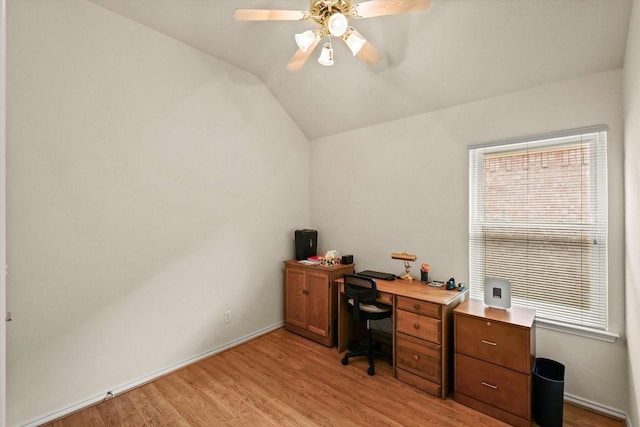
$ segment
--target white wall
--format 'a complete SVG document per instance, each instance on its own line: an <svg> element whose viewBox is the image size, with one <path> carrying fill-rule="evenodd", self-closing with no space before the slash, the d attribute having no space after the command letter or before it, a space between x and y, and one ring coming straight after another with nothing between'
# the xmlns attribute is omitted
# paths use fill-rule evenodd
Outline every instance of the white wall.
<svg viewBox="0 0 640 427"><path fill-rule="evenodd" d="M635 0L631 17L626 51L624 80L625 96L624 100L625 112L625 197L626 250L625 254L626 264L626 317L628 346L629 372L629 413L632 426L640 426L640 241L640 224L638 220L640 216L640 0Z"/></svg>
<svg viewBox="0 0 640 427"><path fill-rule="evenodd" d="M290 257L292 229L309 225L320 229L322 250L335 249L355 255L358 271L367 268L401 272L402 264L389 258L391 252L407 250L432 265L433 277L468 280L468 202L467 145L602 123L610 125L609 141L611 330L623 334L615 345L538 329L538 354L567 364L566 393L616 409L631 408L631 419L638 425L638 366L627 361L624 338L628 338L630 360L638 360L640 350L635 326L624 336L623 160L621 70L599 74L388 123L315 141L311 149L311 200L308 183L309 144L256 77L86 2L8 2L7 91L9 308L15 315L8 331L8 425L19 425L66 409L282 321L281 260ZM627 63L626 129L627 234L637 236L640 231L631 221L639 210L640 173L638 145L640 96L637 82L638 52L638 4L636 0ZM627 238L627 292L639 293L638 252ZM639 298L628 299L628 324L637 326ZM223 310L233 310L232 323L223 324ZM628 365L634 381L627 382Z"/></svg>
<svg viewBox="0 0 640 427"><path fill-rule="evenodd" d="M615 70L455 107L312 141L311 150L311 223L322 235L322 251L330 248L355 255L356 270L371 269L400 273L403 264L390 258L392 252L407 251L418 256L417 266L424 261L431 264L433 278L445 280L452 276L459 282L468 282L468 164L467 147L474 144L600 124L608 124L609 210L609 286L610 330L624 335L624 294L622 70ZM591 401L615 413L627 410L627 363L624 337L613 344L537 328L537 355L560 361L567 366L565 391L576 398Z"/></svg>
<svg viewBox="0 0 640 427"><path fill-rule="evenodd" d="M282 260L293 257L293 229L309 226L309 142L256 77L85 1L8 1L7 68L8 264L8 304L15 317L8 329L8 426L31 422L73 407L259 331L283 321ZM225 309L233 311L231 324L223 323Z"/></svg>
<svg viewBox="0 0 640 427"><path fill-rule="evenodd" d="M0 0L0 427L6 426L6 322L2 320L6 312L6 277L4 273L1 269L5 268L6 262L6 153L5 128L6 120L5 85L6 77L5 47L6 35L5 30L6 8L5 0Z"/></svg>

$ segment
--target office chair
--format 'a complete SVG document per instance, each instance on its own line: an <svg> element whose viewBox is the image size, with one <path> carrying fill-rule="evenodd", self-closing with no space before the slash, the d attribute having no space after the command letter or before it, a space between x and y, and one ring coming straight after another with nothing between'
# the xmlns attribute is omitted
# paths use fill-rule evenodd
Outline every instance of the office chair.
<svg viewBox="0 0 640 427"><path fill-rule="evenodd" d="M391 317L392 313L392 309L390 306L376 303L378 296L376 281L372 278L347 274L343 276L345 296L348 298L348 311L352 314L352 319L356 322L366 321L366 344L365 348L349 352L342 358L342 364L347 365L350 359L348 358L367 355L369 362L369 366L367 373L372 376L375 372L373 357L376 356L387 357L391 364L391 355L377 350L373 350L372 335L370 324L370 320L378 320Z"/></svg>

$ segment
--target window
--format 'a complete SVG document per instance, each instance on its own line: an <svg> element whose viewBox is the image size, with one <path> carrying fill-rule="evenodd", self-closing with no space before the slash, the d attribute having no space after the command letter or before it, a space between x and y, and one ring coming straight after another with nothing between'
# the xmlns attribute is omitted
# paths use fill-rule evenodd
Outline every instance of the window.
<svg viewBox="0 0 640 427"><path fill-rule="evenodd" d="M506 278L512 283L512 303L535 308L539 322L577 329L607 331L607 218L606 127L600 126L522 140L469 147L470 210L469 235L470 267L470 291L472 297L483 298L484 277Z"/></svg>

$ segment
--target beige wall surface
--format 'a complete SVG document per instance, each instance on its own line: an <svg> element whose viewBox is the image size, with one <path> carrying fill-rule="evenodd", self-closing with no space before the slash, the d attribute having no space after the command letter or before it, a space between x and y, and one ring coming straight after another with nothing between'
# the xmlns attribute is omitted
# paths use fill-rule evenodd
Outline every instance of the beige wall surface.
<svg viewBox="0 0 640 427"><path fill-rule="evenodd" d="M278 324L283 320L282 260L293 257L293 229L309 226L309 142L261 82L254 76L88 2L68 1L8 2L7 69L7 147L8 263L11 267L7 283L8 305L14 316L8 331L7 422L11 426L32 422L106 395L111 391ZM231 323L224 323L224 311L231 310Z"/></svg>
<svg viewBox="0 0 640 427"><path fill-rule="evenodd" d="M431 264L431 277L440 281L453 277L459 282L468 282L468 146L483 143L601 124L608 125L609 255L609 326L611 331L622 334L622 338L612 343L537 328L537 355L559 361L567 365L565 392L579 400L591 402L616 414L625 413L627 406L627 380L624 311L623 156L622 70L614 70L442 110L312 141L311 150L311 223L322 235L322 250L333 249L354 255L357 270L372 269L401 274L403 263L391 259L390 253L406 251L419 256L412 273L424 262Z"/></svg>
<svg viewBox="0 0 640 427"><path fill-rule="evenodd" d="M0 266L6 265L6 161L6 146L5 135L6 123L5 84L6 78L5 45L6 15L5 0L0 0ZM0 427L6 426L6 344L6 322L0 321ZM6 274L0 274L0 313L6 313Z"/></svg>
<svg viewBox="0 0 640 427"><path fill-rule="evenodd" d="M629 368L629 413L632 426L640 426L640 220L640 152L640 1L635 0L631 17L627 44L624 79L625 97L625 196L626 250L625 254L626 266L626 315Z"/></svg>
<svg viewBox="0 0 640 427"><path fill-rule="evenodd" d="M66 1L8 2L7 121L8 307L15 315L8 331L8 426L36 421L130 384L282 321L282 259L292 257L292 231L309 225L320 230L320 251L332 249L354 254L357 268L401 272L403 263L390 259L391 252L409 251L431 265L433 278L468 281L468 145L599 124L609 125L609 284L610 330L623 336L613 344L538 328L538 356L561 360L567 367L565 393L612 410L629 411L634 426L638 423L639 340L636 326L625 332L625 270L628 324L638 325L639 286L637 241L627 237L625 258L623 177L626 185L627 236L639 236L640 230L632 220L639 212L640 167L639 72L638 5L635 1L625 72L626 139L623 153L622 70L601 73L316 140L312 147L256 77L86 2ZM225 310L232 310L232 323L222 322Z"/></svg>

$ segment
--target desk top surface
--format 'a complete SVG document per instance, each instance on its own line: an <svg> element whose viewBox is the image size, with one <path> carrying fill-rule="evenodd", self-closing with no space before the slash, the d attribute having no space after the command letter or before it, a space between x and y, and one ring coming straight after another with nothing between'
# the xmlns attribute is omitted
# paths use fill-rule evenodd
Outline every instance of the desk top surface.
<svg viewBox="0 0 640 427"><path fill-rule="evenodd" d="M435 287L427 285L418 280L410 281L400 279L396 279L392 281L380 280L376 280L377 288L379 292L392 294L436 303L444 305L448 305L458 301L464 301L467 297L468 290L461 291L455 290L447 290L443 287ZM343 279L341 278L336 280L340 285L342 291L343 285Z"/></svg>

